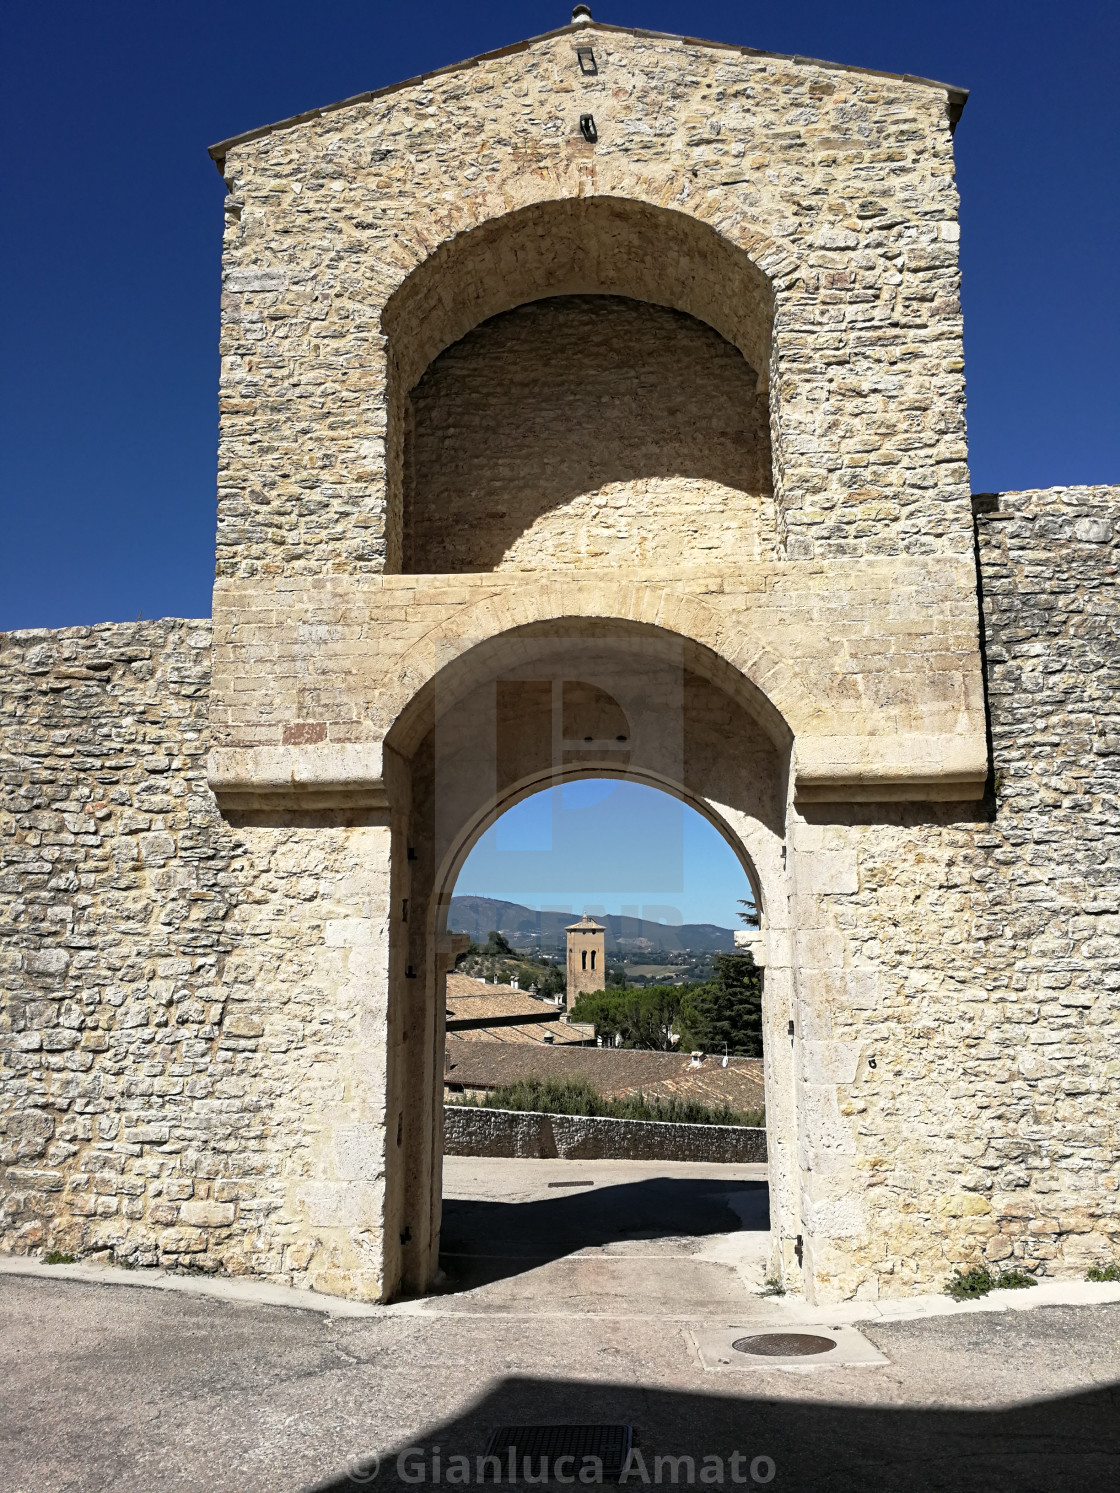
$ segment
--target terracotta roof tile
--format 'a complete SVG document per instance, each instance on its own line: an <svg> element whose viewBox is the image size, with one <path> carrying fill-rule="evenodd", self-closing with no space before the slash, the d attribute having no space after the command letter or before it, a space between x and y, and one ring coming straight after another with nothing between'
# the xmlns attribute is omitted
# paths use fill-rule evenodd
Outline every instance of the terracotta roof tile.
<svg viewBox="0 0 1120 1493"><path fill-rule="evenodd" d="M548 1033L558 1046L594 1041L594 1026L562 1022L558 1008L551 1003L505 985L488 984L471 976L448 974L446 1006L448 1020L503 1018L520 1015L538 1016L555 1011L555 1020L531 1022L525 1025L499 1026L446 1032L448 1044L465 1042L521 1045L550 1046L544 1039Z"/></svg>
<svg viewBox="0 0 1120 1493"><path fill-rule="evenodd" d="M526 1079L586 1079L603 1097L622 1097L640 1092L647 1097L675 1097L713 1105L726 1103L739 1110L759 1109L764 1106L763 1066L762 1059L731 1058L725 1069L719 1057L706 1057L699 1068L693 1068L688 1054L625 1049L543 1045L538 1042L477 1042L457 1044L452 1051L449 1035L448 1065L445 1069L445 1082L468 1088L489 1088Z"/></svg>

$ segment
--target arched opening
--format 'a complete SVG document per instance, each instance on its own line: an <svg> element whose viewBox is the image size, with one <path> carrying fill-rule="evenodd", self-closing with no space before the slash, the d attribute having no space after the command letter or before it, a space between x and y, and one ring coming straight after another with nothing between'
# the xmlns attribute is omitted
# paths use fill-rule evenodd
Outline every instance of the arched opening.
<svg viewBox="0 0 1120 1493"><path fill-rule="evenodd" d="M394 858L399 877L395 893L408 908L397 959L391 967L387 1131L398 1136L387 1166L387 1256L391 1281L399 1270L399 1289L425 1289L434 1277L440 1230L446 976L458 952L446 920L458 874L475 844L506 811L545 788L585 779L619 779L659 789L692 807L732 845L766 927L783 936L788 915L784 847L791 737L781 718L755 686L716 655L665 629L621 619L572 618L516 628L461 650L414 694L385 739L386 772L402 807ZM773 1172L776 1159L775 1231L791 1238L798 1230L791 1149L794 1143L789 1053L780 1042L766 1058L767 1117ZM790 971L786 965L767 974L763 1018L772 1030L785 1030L791 996ZM396 1237L402 1244L394 1267Z"/></svg>
<svg viewBox="0 0 1120 1493"><path fill-rule="evenodd" d="M743 849L682 798L626 777L564 776L562 783L521 798L479 833L456 878L447 924L469 945L447 977L445 1070L449 1150L443 1165L441 1257L446 1289L471 1289L475 1310L513 1290L530 1289L538 1297L575 1292L592 1310L602 1294L616 1311L628 1290L649 1306L643 1276L625 1269L604 1281L597 1257L640 1248L670 1295L719 1288L706 1259L714 1247L736 1262L739 1279L762 1281L768 1267L770 1239L764 1164L746 1162L741 1148L757 1131L728 1132L726 1125L758 1126L765 1099L758 1012L740 993L761 997L761 973L734 940L742 904L754 902ZM655 1128L665 1155L646 1158L625 1143L643 1128L613 1123L618 1118L678 1121ZM703 1121L720 1115L725 1125L701 1144ZM543 1122L532 1111L540 1105L553 1117Z"/></svg>
<svg viewBox="0 0 1120 1493"><path fill-rule="evenodd" d="M770 281L742 249L687 213L622 198L580 197L541 202L492 219L443 243L406 278L387 303L381 321L388 348L386 569L422 573L580 565L680 561L681 528L700 561L709 552L752 557L774 542L768 401L773 301Z"/></svg>
<svg viewBox="0 0 1120 1493"><path fill-rule="evenodd" d="M756 560L776 545L767 400L743 354L709 325L680 311L620 296L560 296L532 302L487 320L437 356L408 396L403 487L405 572L421 574L614 566L641 567Z"/></svg>

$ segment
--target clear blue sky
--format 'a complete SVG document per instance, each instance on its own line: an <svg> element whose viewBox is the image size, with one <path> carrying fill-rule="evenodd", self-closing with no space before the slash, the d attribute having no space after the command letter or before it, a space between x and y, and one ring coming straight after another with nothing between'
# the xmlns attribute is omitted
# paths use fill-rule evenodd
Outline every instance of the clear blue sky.
<svg viewBox="0 0 1120 1493"><path fill-rule="evenodd" d="M217 139L555 27L571 15L563 0L484 3L254 0L40 0L5 6L0 47L6 179L3 256L0 628L51 626L144 616L209 614L214 522L218 298L222 184L204 148ZM1119 108L1120 8L1116 1L946 0L927 6L891 0L791 0L779 6L675 0L597 0L598 18L937 78L973 89L955 140L962 196L964 295L973 484L976 490L1120 480Z"/></svg>
<svg viewBox="0 0 1120 1493"><path fill-rule="evenodd" d="M625 914L668 923L711 922L726 927L740 927L738 899L751 900L750 886L741 865L723 837L695 811L669 795L641 784L590 778L538 793L507 812L476 844L460 874L455 893L496 897L532 907Z"/></svg>

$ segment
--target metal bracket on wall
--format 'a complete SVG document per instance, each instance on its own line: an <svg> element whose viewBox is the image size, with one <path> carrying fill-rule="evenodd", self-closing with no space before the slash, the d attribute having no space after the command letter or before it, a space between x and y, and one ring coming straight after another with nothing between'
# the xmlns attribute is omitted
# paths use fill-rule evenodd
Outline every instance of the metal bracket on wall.
<svg viewBox="0 0 1120 1493"><path fill-rule="evenodd" d="M581 114L579 123L580 131L584 138L590 143L595 143L598 138L597 130L593 114L588 113Z"/></svg>

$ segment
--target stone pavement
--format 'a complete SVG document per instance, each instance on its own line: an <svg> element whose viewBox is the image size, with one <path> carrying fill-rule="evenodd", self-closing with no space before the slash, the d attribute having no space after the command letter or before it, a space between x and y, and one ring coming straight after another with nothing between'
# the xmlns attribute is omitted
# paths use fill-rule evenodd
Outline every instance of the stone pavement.
<svg viewBox="0 0 1120 1493"><path fill-rule="evenodd" d="M876 1306L817 1309L751 1294L765 1262L766 1195L760 1169L629 1163L517 1162L450 1158L447 1168L445 1291L438 1297L381 1308L294 1293L302 1311L269 1303L256 1283L151 1280L153 1274L49 1268L9 1259L0 1277L4 1329L0 1341L0 1488L5 1493L163 1493L331 1493L401 1484L396 1454L409 1444L422 1448L401 1471L453 1488L456 1454L476 1459L499 1424L630 1422L650 1483L689 1482L688 1463L656 1463L656 1457L692 1456L697 1487L703 1473L786 1491L925 1490L1089 1491L1120 1486L1120 1303L1107 1288L1077 1287L1087 1304L1018 1309L1050 1288L960 1310L947 1301L881 1307L918 1314L907 1320L875 1320ZM886 1364L705 1371L695 1335L714 1328L831 1327L854 1319Z"/></svg>

